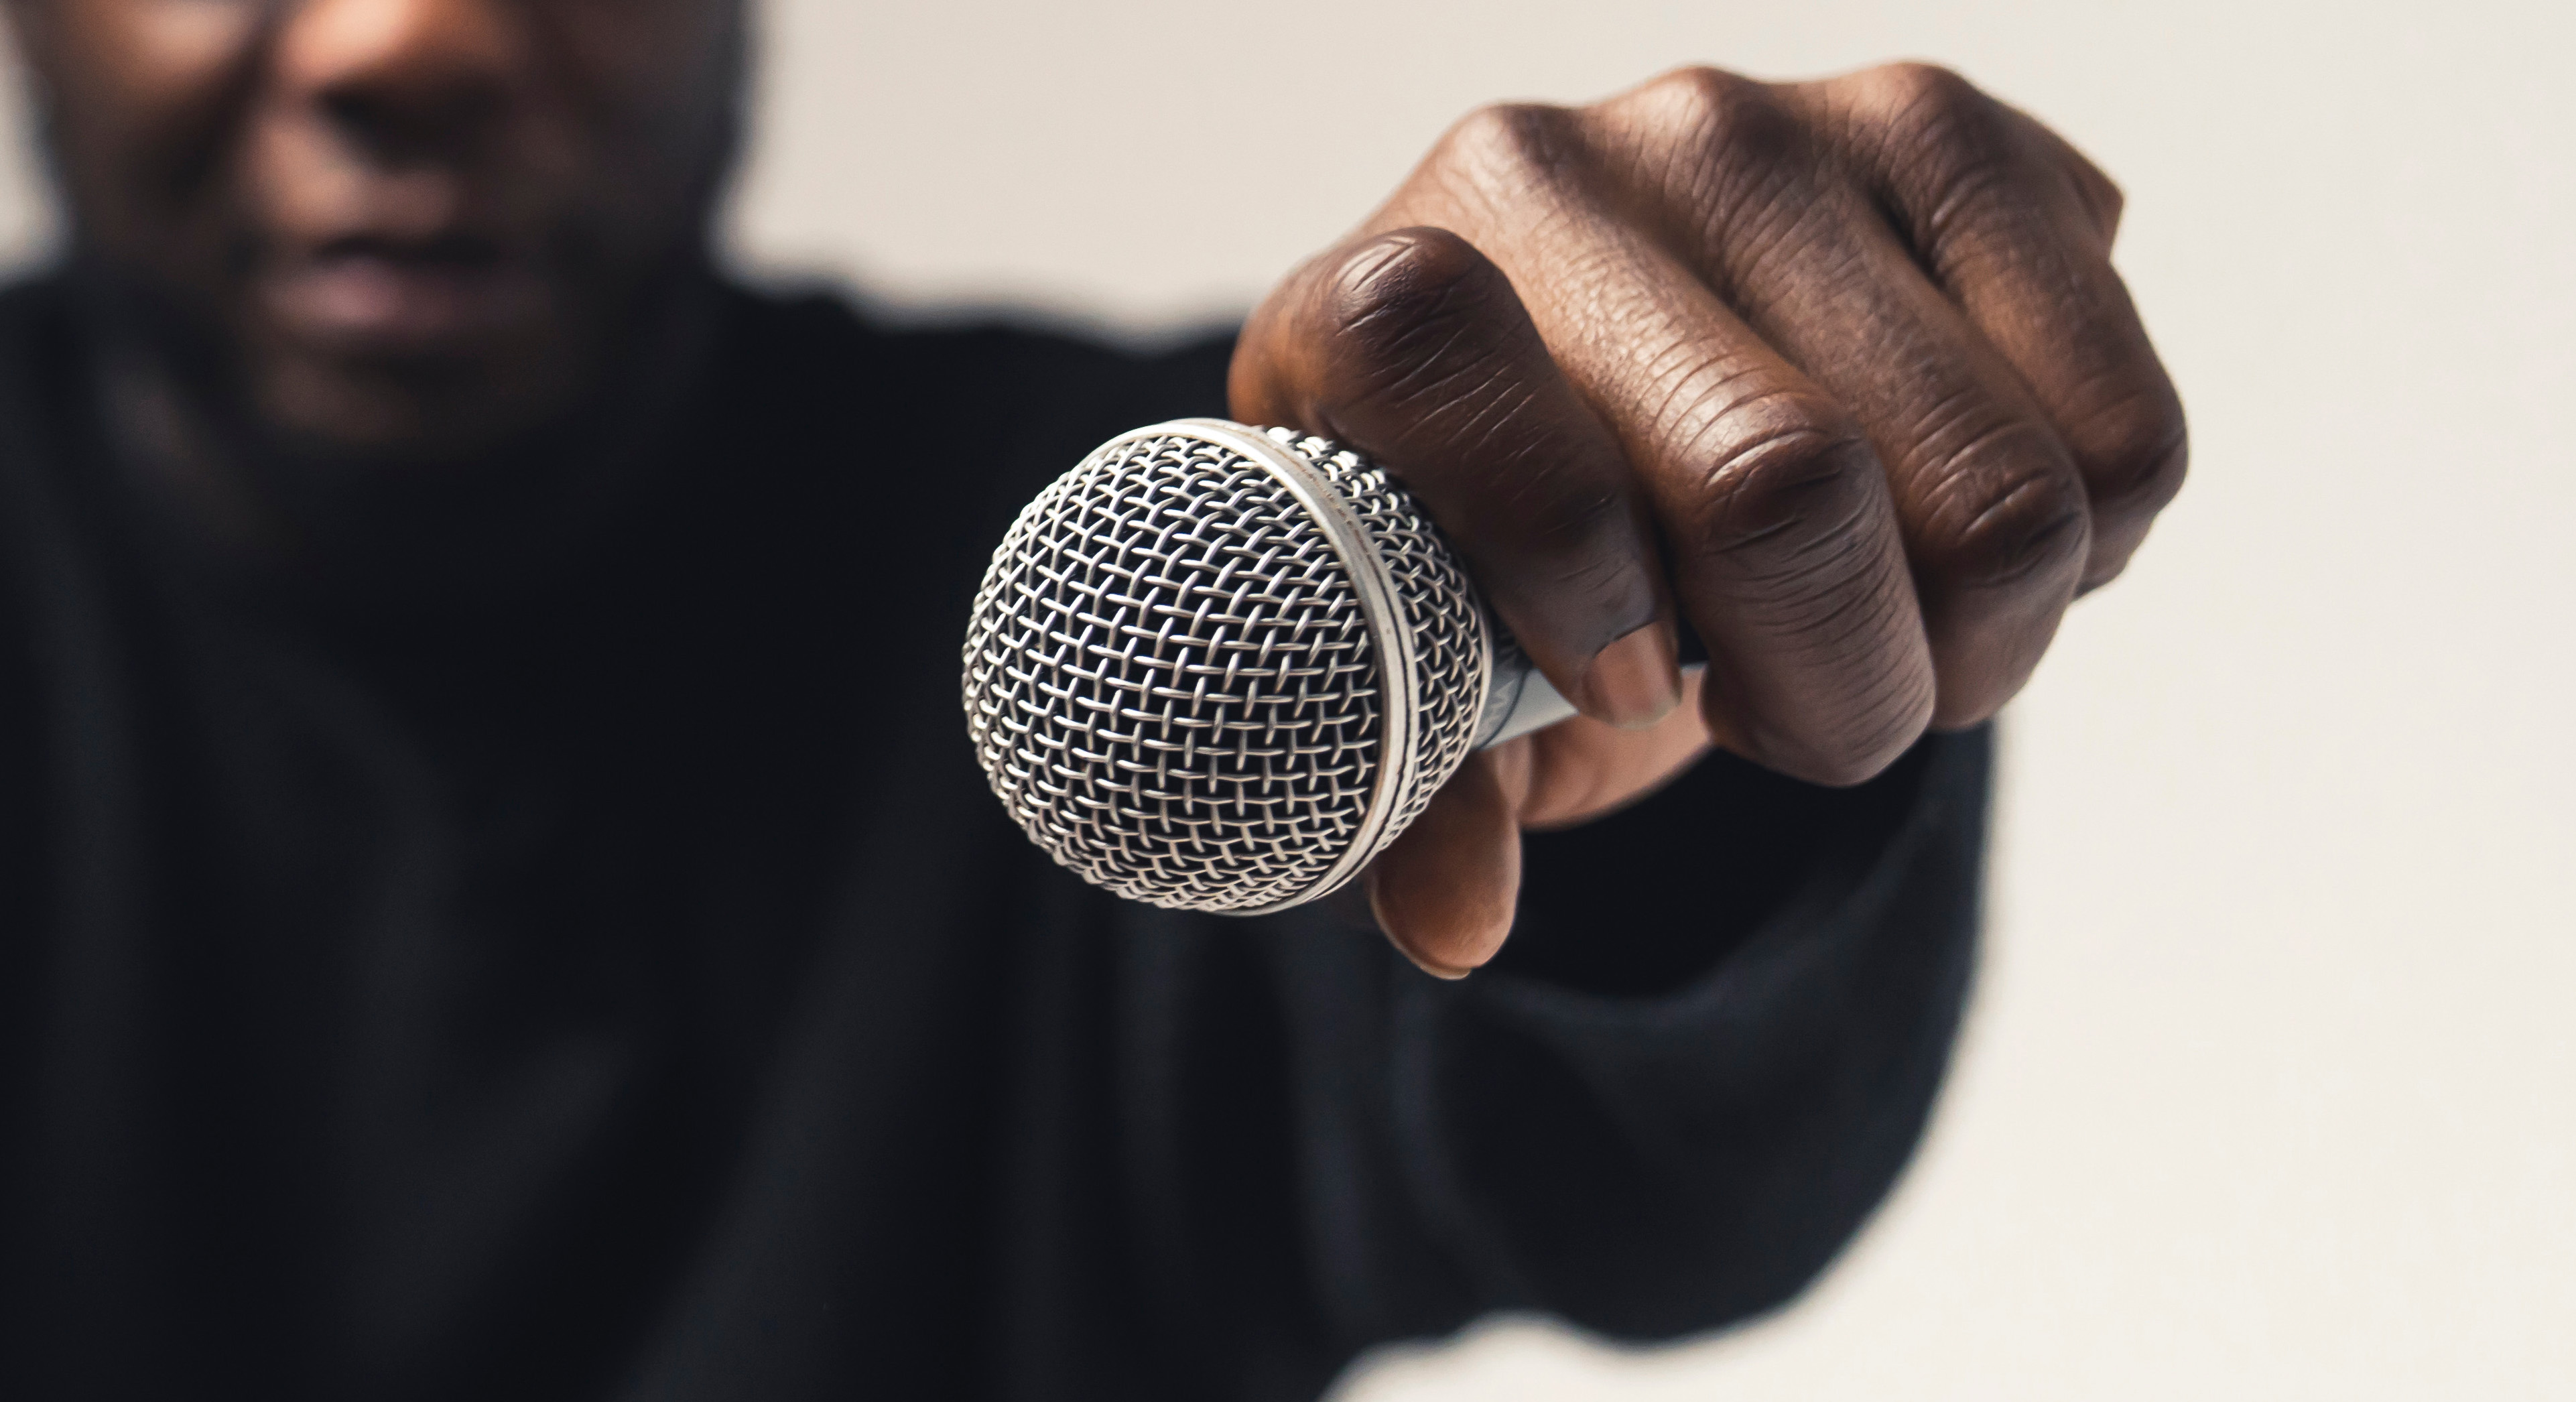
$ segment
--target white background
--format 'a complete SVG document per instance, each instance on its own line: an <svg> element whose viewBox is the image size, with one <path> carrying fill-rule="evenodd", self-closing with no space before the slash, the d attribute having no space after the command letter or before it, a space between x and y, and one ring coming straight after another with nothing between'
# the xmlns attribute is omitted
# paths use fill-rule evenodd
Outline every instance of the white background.
<svg viewBox="0 0 2576 1402"><path fill-rule="evenodd" d="M2576 385L2576 24L2563 4L1976 3L1312 0L1308 3L781 0L771 5L755 145L735 232L751 261L851 278L893 302L1014 301L1133 330L1229 315L1373 205L1455 115L1493 97L1586 100L1687 60L1797 77L1903 56L1942 60L2065 131L2129 191L2119 259L2184 394L2194 430L2193 480L2126 580L2080 605L2032 689L2011 709L1989 948L1968 1040L1926 1149L1890 1206L1823 1287L1783 1318L1673 1350L1620 1355L1540 1326L1489 1326L1456 1347L1383 1359L1343 1399L2521 1398L2576 1394L2576 752L2566 736L2576 665L2576 454L2565 420ZM0 179L0 237L41 240L36 188L23 164Z"/></svg>

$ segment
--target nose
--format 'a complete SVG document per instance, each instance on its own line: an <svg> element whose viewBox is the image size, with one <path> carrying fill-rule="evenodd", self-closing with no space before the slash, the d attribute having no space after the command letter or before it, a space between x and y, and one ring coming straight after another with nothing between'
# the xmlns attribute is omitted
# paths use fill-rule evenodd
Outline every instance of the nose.
<svg viewBox="0 0 2576 1402"><path fill-rule="evenodd" d="M286 92L318 107L347 138L382 159L407 160L466 154L486 137L524 85L530 48L522 6L515 0L308 0L290 6L276 37L275 75Z"/></svg>

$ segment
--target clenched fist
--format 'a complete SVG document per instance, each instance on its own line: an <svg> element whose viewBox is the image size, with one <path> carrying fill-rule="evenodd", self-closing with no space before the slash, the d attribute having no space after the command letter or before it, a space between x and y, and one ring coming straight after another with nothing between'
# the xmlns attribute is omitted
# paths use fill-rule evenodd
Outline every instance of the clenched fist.
<svg viewBox="0 0 2576 1402"><path fill-rule="evenodd" d="M1473 757L1366 878L1372 911L1397 946L1432 972L1460 974L1492 957L1511 925L1522 828L1581 822L1648 792L1715 744L1800 779L1847 785L1874 776L1930 727L1970 726L1993 715L2029 678L2072 598L2115 577L2182 482L2187 448L2180 404L2108 259L2122 198L2095 166L2049 130L1942 69L1901 64L1816 83L1764 84L1710 69L1683 69L1595 107L1500 106L1468 116L1351 238L1300 268L1256 310L1231 368L1235 417L1304 428L1361 450L1403 479L1441 521L1504 622L1581 716ZM1675 663L1677 618L1706 642L1711 666L1687 681Z"/></svg>

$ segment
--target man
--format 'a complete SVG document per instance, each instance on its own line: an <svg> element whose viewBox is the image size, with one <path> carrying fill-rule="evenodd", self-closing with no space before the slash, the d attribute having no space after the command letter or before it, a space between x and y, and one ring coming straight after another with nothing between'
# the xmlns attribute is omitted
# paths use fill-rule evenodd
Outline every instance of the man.
<svg viewBox="0 0 2576 1402"><path fill-rule="evenodd" d="M1991 716L2029 676L2072 597L2116 575L2183 473L2181 413L2107 259L2119 196L2057 137L1943 72L1906 66L1784 87L1688 69L1591 109L1496 108L1467 117L1351 239L1290 276L1228 346L1141 357L1008 329L891 334L825 298L765 299L712 271L706 229L735 140L746 31L740 0L10 0L73 232L67 261L0 302L0 1385L8 1397L1311 1397L1362 1347L1521 1307L1637 1339L1711 1328L1790 1299L1856 1229L1910 1151L1940 1073L1970 963ZM1475 758L1365 883L1378 937L1318 910L1226 923L1119 904L1044 862L982 791L955 710L956 641L982 560L1019 503L1099 440L1139 422L1225 410L1328 434L1391 465L1449 528L1504 618L1583 716ZM1705 683L1674 669L1678 619L1711 647Z"/></svg>

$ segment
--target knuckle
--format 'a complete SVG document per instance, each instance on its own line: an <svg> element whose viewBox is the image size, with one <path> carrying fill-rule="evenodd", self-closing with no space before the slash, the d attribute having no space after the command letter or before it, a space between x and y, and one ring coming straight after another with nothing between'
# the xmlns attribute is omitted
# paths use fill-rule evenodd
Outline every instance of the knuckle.
<svg viewBox="0 0 2576 1402"><path fill-rule="evenodd" d="M1758 81L1706 65L1689 65L1657 76L1637 91L1640 100L1672 115L1706 125L1720 125L1737 112L1766 104L1770 89Z"/></svg>
<svg viewBox="0 0 2576 1402"><path fill-rule="evenodd" d="M2127 513L2153 513L2172 501L2182 487L2188 467L2188 431L2179 401L2160 385L2127 393L2077 420L2067 435L2096 509Z"/></svg>
<svg viewBox="0 0 2576 1402"><path fill-rule="evenodd" d="M1454 125L1435 148L1434 165L1464 172L1472 181L1518 187L1554 182L1572 159L1573 135L1569 113L1561 108L1537 103L1500 103L1476 108Z"/></svg>
<svg viewBox="0 0 2576 1402"><path fill-rule="evenodd" d="M1342 259L1325 283L1329 325L1335 333L1368 341L1402 333L1402 328L1424 321L1455 320L1486 300L1491 265L1464 239L1444 229L1422 227L1400 230L1368 240Z"/></svg>
<svg viewBox="0 0 2576 1402"><path fill-rule="evenodd" d="M1855 79L1865 108L1876 111L1888 128L1928 144L1965 146L1972 149L1995 144L2008 130L2003 106L1953 70L1936 64L1912 62L1886 65L1866 71Z"/></svg>
<svg viewBox="0 0 2576 1402"><path fill-rule="evenodd" d="M1998 432L1953 461L1915 531L1916 568L1922 575L1956 590L2005 588L2035 578L2048 578L2080 564L2088 533L2088 505L2082 483L2055 452L2022 451L2038 430Z"/></svg>
<svg viewBox="0 0 2576 1402"><path fill-rule="evenodd" d="M1585 594L1633 585L1633 580L1597 578L1596 557L1627 523L1627 501L1614 485L1617 475L1582 436L1592 424L1571 401L1553 401L1543 391L1547 354L1500 270L1464 239L1443 229L1401 230L1369 241L1343 260L1328 281L1329 327L1339 342L1318 408L1340 437L1410 463L1436 479L1471 535L1510 542L1549 571L1549 584Z"/></svg>
<svg viewBox="0 0 2576 1402"><path fill-rule="evenodd" d="M1444 230L1410 230L1373 241L1350 260L1333 282L1333 328L1345 345L1334 409L1370 440L1398 448L1436 442L1436 458L1476 463L1471 479L1485 487L1460 505L1481 533L1508 537L1543 558L1565 563L1559 583L1581 591L1593 585L1584 575L1602 539L1625 521L1625 502L1579 436L1591 421L1568 422L1569 404L1550 404L1540 390L1546 352L1515 301L1507 278L1466 241Z"/></svg>
<svg viewBox="0 0 2576 1402"><path fill-rule="evenodd" d="M1460 235L1428 227L1400 230L1368 240L1318 269L1319 326L1335 339L1312 417L1331 436L1369 453L1423 495L1504 600L1542 601L1515 626L1587 627L1600 614L1626 618L1651 612L1655 602L1647 551L1613 444L1570 394L1550 393L1553 372L1543 345L1501 270Z"/></svg>
<svg viewBox="0 0 2576 1402"><path fill-rule="evenodd" d="M2078 198L2106 239L2116 234L2125 211L2126 195L2120 186L2088 159L2080 155L2072 155L2073 169L2070 177L2075 185Z"/></svg>
<svg viewBox="0 0 2576 1402"><path fill-rule="evenodd" d="M1689 67L1664 75L1640 91L1639 97L1659 115L1664 130L1679 138L1682 149L1729 167L1767 169L1794 162L1805 156L1811 143L1804 119L1767 84L1710 67Z"/></svg>
<svg viewBox="0 0 2576 1402"><path fill-rule="evenodd" d="M1879 773L1918 736L1931 715L1935 688L1927 658L1915 655L1912 593L1902 566L1892 556L1883 468L1867 437L1839 404L1804 387L1778 390L1732 407L1701 436L1694 459L1708 464L1691 482L1697 510L1677 523L1693 557L1684 564L1700 588L1722 593L1730 611L1760 633L1759 653L1775 659L1782 676L1803 677L1794 699L1754 704L1767 718L1753 738L1761 762L1811 783L1858 784Z"/></svg>
<svg viewBox="0 0 2576 1402"><path fill-rule="evenodd" d="M1667 231L1706 251L1727 250L1717 261L1731 269L1760 261L1761 251L1797 234L1831 202L1822 198L1836 182L1830 154L1810 107L1776 86L1711 67L1689 67L1671 71L1586 113L1622 160L1622 178L1636 184Z"/></svg>
<svg viewBox="0 0 2576 1402"><path fill-rule="evenodd" d="M1323 327L1338 350L1336 364L1368 381L1411 373L1428 361L1483 351L1489 339L1459 334L1476 323L1490 320L1506 303L1510 288L1498 270L1458 234L1435 228L1411 228L1380 236L1351 251L1322 283Z"/></svg>
<svg viewBox="0 0 2576 1402"><path fill-rule="evenodd" d="M1724 438L1695 456L1708 464L1698 483L1699 512L1693 524L1696 545L1703 553L1730 560L1754 576L1803 573L1815 563L1817 544L1851 534L1870 509L1880 468L1864 436L1837 407L1800 393L1784 392L1738 408L1735 418L1754 416L1760 421L1748 433L1737 422L1712 426Z"/></svg>
<svg viewBox="0 0 2576 1402"><path fill-rule="evenodd" d="M1907 173L1898 179L1915 240L1938 248L1980 209L2026 204L2035 166L2023 148L2023 135L2011 111L1950 70L1928 64L1901 64L1863 74L1861 106L1876 129L1884 166Z"/></svg>

